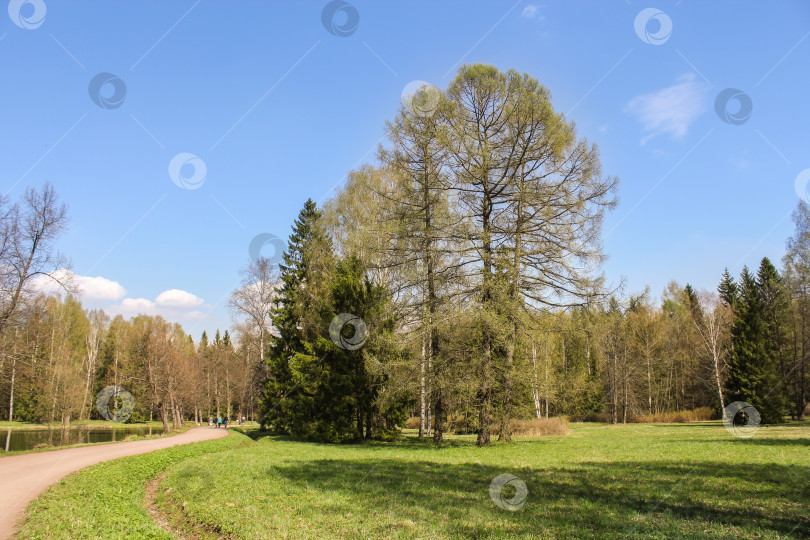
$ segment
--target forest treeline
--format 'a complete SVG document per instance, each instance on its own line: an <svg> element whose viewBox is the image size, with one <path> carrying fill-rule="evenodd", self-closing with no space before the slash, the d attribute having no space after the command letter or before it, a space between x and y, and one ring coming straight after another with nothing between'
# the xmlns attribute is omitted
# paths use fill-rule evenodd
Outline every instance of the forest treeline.
<svg viewBox="0 0 810 540"><path fill-rule="evenodd" d="M114 386L131 394L133 409L125 412L124 417L134 422L161 420L165 429L179 426L186 420L207 422L209 415L236 418L246 415L254 416L256 408L256 378L246 360L250 357L232 343L228 331L209 340L204 332L196 345L178 324L168 322L158 316L140 315L126 321L120 314L111 320L102 310L85 310L74 296L61 297L37 295L26 302L18 314L20 325L10 331L11 340L0 363L3 382L1 395L7 408L5 418L33 422L69 422L73 420L99 419L103 416L97 409L95 399L104 387ZM112 413L122 406L108 403Z"/></svg>
<svg viewBox="0 0 810 540"><path fill-rule="evenodd" d="M38 421L93 417L93 398L103 386L118 385L135 395L133 419L162 418L166 425L215 415L257 418L266 428L300 437L335 442L396 435L410 415L418 418L419 435L441 440L446 432L476 433L478 444L488 445L493 433L508 442L513 421L553 416L623 422L700 409L720 419L729 403L743 400L758 409L764 423L804 417L807 402L808 300L810 293L810 210L802 201L794 214L795 229L780 269L764 258L757 269L723 274L715 291L699 291L673 281L657 299L648 290L632 295L608 284L600 272L602 218L616 205L617 178L602 174L597 148L578 136L574 125L552 107L549 91L529 76L484 65L464 65L446 89L424 86L404 100L374 161L350 172L346 184L321 207L308 200L295 220L283 256L251 260L229 302L234 321L229 333L193 340L177 325L145 314L128 321L81 308L68 282L60 298L41 296L30 283L38 275L52 275L64 264L52 247L67 219L51 188L29 189L18 206L4 201L3 245L17 245L2 252L0 395L9 418ZM50 236L35 233L37 219L52 214L43 226Z"/></svg>
<svg viewBox="0 0 810 540"><path fill-rule="evenodd" d="M75 295L81 292L64 269L69 262L54 247L68 223L67 209L59 200L51 185L40 188L29 188L17 203L0 198L0 392L3 419L33 422L63 422L102 418L95 399L105 387L116 387L131 394L133 409L128 411L118 391L107 405L109 411L120 411L123 418L133 421L161 420L166 429L179 426L186 420L207 421L208 416L255 417L264 371L260 357L249 334L241 335L238 344L232 342L228 330L209 339L205 332L196 343L180 327L157 316L140 315L127 321L119 315L112 319L101 310L84 309ZM59 295L43 295L43 280L59 286Z"/></svg>

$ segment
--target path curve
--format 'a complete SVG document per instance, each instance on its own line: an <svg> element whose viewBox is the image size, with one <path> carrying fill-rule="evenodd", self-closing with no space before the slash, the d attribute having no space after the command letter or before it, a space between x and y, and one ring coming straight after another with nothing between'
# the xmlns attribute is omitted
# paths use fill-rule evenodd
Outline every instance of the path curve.
<svg viewBox="0 0 810 540"><path fill-rule="evenodd" d="M146 453L179 445L209 440L226 436L228 431L224 429L198 427L181 434L154 439L88 446L5 457L0 458L0 538L8 538L15 531L17 522L22 518L29 503L51 485L67 475L88 466L122 457Z"/></svg>

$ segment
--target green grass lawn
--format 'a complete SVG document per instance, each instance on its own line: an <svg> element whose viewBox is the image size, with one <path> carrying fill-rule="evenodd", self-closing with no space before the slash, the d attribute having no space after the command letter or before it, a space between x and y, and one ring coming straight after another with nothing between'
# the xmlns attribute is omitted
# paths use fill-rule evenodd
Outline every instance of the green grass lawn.
<svg viewBox="0 0 810 540"><path fill-rule="evenodd" d="M295 442L272 437L262 438L254 445L172 466L161 486L185 516L217 533L243 538L369 537L376 538L480 538L503 537L548 538L675 537L770 538L810 536L810 424L763 428L751 439L734 438L717 422L695 424L574 425L574 434L477 448L470 437L458 437L442 448L410 438L397 443L338 446ZM488 494L491 480L503 473L515 475L526 484L528 495L521 509L514 511L498 508ZM507 486L503 496L512 498L515 489Z"/></svg>
<svg viewBox="0 0 810 540"><path fill-rule="evenodd" d="M621 425L573 424L572 435L520 440L478 449L472 437L454 437L440 448L410 436L398 442L339 446L299 442L276 437L259 437L257 442L216 452L160 458L145 468L129 457L73 476L28 509L32 520L21 537L88 537L95 526L102 526L102 536L114 536L137 515L142 528L128 528L122 537L165 538L161 530L147 527L142 508L130 508L144 497L137 485L167 469L156 498L163 512L186 527L210 532L212 537L259 538L687 538L810 538L810 423L761 428L752 439L734 438L717 421L695 424L637 424ZM522 507L514 511L497 507L490 496L490 483L500 474L512 474L525 483L528 494ZM87 494L100 500L112 495L107 505L84 507ZM114 496L122 481L134 495L121 498ZM515 495L515 488L507 486L501 494L507 500Z"/></svg>

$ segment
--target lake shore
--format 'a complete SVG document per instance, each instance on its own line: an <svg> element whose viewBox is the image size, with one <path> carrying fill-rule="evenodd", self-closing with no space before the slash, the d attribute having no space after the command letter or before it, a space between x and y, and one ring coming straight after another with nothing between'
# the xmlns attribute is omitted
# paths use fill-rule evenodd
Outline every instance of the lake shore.
<svg viewBox="0 0 810 540"><path fill-rule="evenodd" d="M157 439L182 434L198 426L187 422L184 426L164 432L161 424L152 427L152 433L139 433L151 427L147 424L122 424L126 427L109 427L101 425L79 426L72 426L67 429L71 431L90 434L94 431L104 431L114 433L123 433L122 438L107 441L81 442L70 444L46 444L28 449L4 451L4 442L13 434L18 434L27 432L40 433L48 433L48 426L36 428L19 427L15 428L0 428L0 460L13 456L25 454L47 452L75 448L113 444L122 442ZM60 428L52 428L52 433L56 434L60 433Z"/></svg>
<svg viewBox="0 0 810 540"><path fill-rule="evenodd" d="M114 429L122 429L145 428L162 429L163 425L160 421L133 423L125 423L102 420L83 420L72 422L68 424L68 429L97 429L101 428ZM31 423L15 421L0 421L0 430L17 429L41 429L45 430L50 429L60 429L64 426L61 422L41 423Z"/></svg>

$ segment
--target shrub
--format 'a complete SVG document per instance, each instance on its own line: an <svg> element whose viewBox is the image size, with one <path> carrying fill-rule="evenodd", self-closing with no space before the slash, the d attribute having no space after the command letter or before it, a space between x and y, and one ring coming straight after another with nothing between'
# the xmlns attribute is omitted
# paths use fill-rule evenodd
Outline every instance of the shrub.
<svg viewBox="0 0 810 540"><path fill-rule="evenodd" d="M710 420L715 418L715 413L710 407L700 407L693 410L676 411L642 415L633 415L628 417L628 422L641 423L677 423L696 422Z"/></svg>
<svg viewBox="0 0 810 540"><path fill-rule="evenodd" d="M571 432L568 420L562 417L553 417L551 418L539 418L528 420L513 420L511 424L513 436L535 436L566 435ZM491 429L492 436L496 436L500 434L500 423L494 423Z"/></svg>

